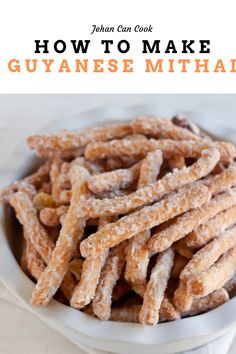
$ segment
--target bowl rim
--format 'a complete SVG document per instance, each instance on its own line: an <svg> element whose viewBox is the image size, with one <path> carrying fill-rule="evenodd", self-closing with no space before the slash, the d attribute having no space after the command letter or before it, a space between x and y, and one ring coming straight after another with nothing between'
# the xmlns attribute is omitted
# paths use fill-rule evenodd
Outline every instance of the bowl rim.
<svg viewBox="0 0 236 354"><path fill-rule="evenodd" d="M0 222L0 278L7 288L32 312L53 327L58 329L58 323L61 323L68 328L79 333L84 336L99 341L128 344L151 345L164 345L184 342L190 339L212 335L217 332L221 333L236 325L236 317L231 316L236 309L236 297L225 304L207 313L192 317L166 323L161 323L154 327L146 326L139 324L115 322L111 321L104 322L89 316L81 312L52 300L47 307L40 309L34 308L29 305L29 299L35 284L23 273L9 247L6 237L3 222ZM78 115L63 118L54 122L42 129L39 133L51 131L62 126L68 127L72 123L80 125L84 121L83 128L93 125L105 124L119 120L121 122L138 115L140 111L139 106L119 107L118 112L124 112L124 115L117 114L117 107L113 105L93 109ZM17 150L18 161L15 165L15 172L10 172L5 179L6 183L11 182L26 170L26 166L32 163L32 155L27 150L25 144L20 143L17 147L11 154L8 159L12 161ZM4 216L3 209L3 205L0 208L0 218L2 221ZM112 113L116 112L114 120L111 113ZM150 105L148 105L148 112L150 112ZM5 163L2 164L4 169Z"/></svg>

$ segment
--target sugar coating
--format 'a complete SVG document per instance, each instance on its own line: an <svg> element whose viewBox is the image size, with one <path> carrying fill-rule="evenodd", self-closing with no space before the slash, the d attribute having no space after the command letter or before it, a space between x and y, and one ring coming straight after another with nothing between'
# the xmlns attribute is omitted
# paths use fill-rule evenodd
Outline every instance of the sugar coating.
<svg viewBox="0 0 236 354"><path fill-rule="evenodd" d="M186 282L181 280L180 280L177 288L174 293L173 302L174 305L178 312L179 311L181 313L188 311L189 311L192 305L193 300L193 296L192 295L187 293L187 291Z"/></svg>
<svg viewBox="0 0 236 354"><path fill-rule="evenodd" d="M174 253L171 248L159 254L156 264L152 271L149 282L148 282L146 290L144 294L143 304L140 311L139 318L140 322L144 324L154 325L158 323L159 317L159 312L163 298L164 298L164 294L171 271L173 264L174 257Z"/></svg>
<svg viewBox="0 0 236 354"><path fill-rule="evenodd" d="M117 125L87 129L77 134L73 132L71 132L64 130L56 134L48 135L38 135L30 136L27 141L30 148L38 150L40 149L55 150L66 150L78 148L86 146L89 143L95 141L104 141L111 140L115 138L121 138L127 135L132 133L132 127L128 124L121 124Z"/></svg>
<svg viewBox="0 0 236 354"><path fill-rule="evenodd" d="M230 249L236 245L236 226L222 233L197 252L194 255L182 271L180 275L180 279L184 279L186 281L195 275L200 273L205 270L211 267L218 259L222 255Z"/></svg>
<svg viewBox="0 0 236 354"><path fill-rule="evenodd" d="M15 210L18 219L23 226L25 230L27 236L32 244L36 250L40 255L46 264L50 260L54 246L53 242L50 239L45 228L40 224L37 214L37 212L32 202L27 194L20 191L15 193L11 199L11 204Z"/></svg>
<svg viewBox="0 0 236 354"><path fill-rule="evenodd" d="M186 129L184 129L175 125L169 120L158 118L160 119L156 119L144 117L140 117L134 120L133 120L131 124L134 132L143 134L161 139L185 140L189 139L190 140L196 140L197 138L195 134Z"/></svg>
<svg viewBox="0 0 236 354"><path fill-rule="evenodd" d="M213 149L203 151L201 156L193 165L184 168L180 170L176 170L172 173L168 173L161 179L142 188L141 188L127 196L121 197L116 197L111 199L105 198L101 200L95 199L90 199L78 207L78 215L82 216L83 215L92 218L107 215L112 215L125 214L131 210L133 210L142 206L156 201L165 195L185 185L196 181L209 174L219 160L219 154L218 150L213 148Z"/></svg>
<svg viewBox="0 0 236 354"><path fill-rule="evenodd" d="M81 309L88 305L94 297L99 280L100 279L101 271L106 261L107 257L109 253L109 250L103 250L105 251L99 254L86 258L83 263L82 270L79 283L76 286L74 290L71 298L70 303L72 307ZM103 217L105 218L100 218L99 223L99 229L105 225L115 219L113 218L107 218Z"/></svg>
<svg viewBox="0 0 236 354"><path fill-rule="evenodd" d="M122 273L125 264L126 254L126 250L127 246L126 242L123 242L113 248L110 253L108 257L104 268L101 275L97 289L96 288L96 293L93 299L93 310L95 315L102 320L108 320L110 317L111 311L112 297L112 293L115 286Z"/></svg>
<svg viewBox="0 0 236 354"><path fill-rule="evenodd" d="M134 183L138 180L140 167L140 163L136 164L130 168L126 169L118 169L108 172L104 172L104 173L92 176L88 181L88 187L93 193L97 194L105 192L112 191L115 189L123 189L128 187Z"/></svg>
<svg viewBox="0 0 236 354"><path fill-rule="evenodd" d="M27 268L30 274L34 279L38 280L40 276L44 270L45 269L45 265L42 259L36 251L35 249L32 245L29 239L27 237L26 242L26 260Z"/></svg>
<svg viewBox="0 0 236 354"><path fill-rule="evenodd" d="M209 311L223 304L229 300L229 296L227 291L223 288L216 290L208 295L204 297L200 298L194 298L191 307L188 312L184 312L180 315L184 317L187 316L191 316L205 312Z"/></svg>
<svg viewBox="0 0 236 354"><path fill-rule="evenodd" d="M147 269L148 267L150 254L147 245L148 245L148 241L151 235L150 230L148 230L136 235L129 241L129 245L128 250L126 261L125 278L131 283L133 288L139 295L143 296L146 287ZM156 150L156 151L148 153L145 159L141 162L140 173L138 184L138 189L150 183L155 182L160 171L161 166L163 162L162 154L160 150Z"/></svg>
<svg viewBox="0 0 236 354"><path fill-rule="evenodd" d="M206 222L220 212L229 208L236 204L236 192L229 191L218 195L209 201L204 206L191 210L177 218L176 222L172 225L168 227L164 230L153 235L148 244L150 250L157 252L160 252L169 247L175 242L182 238L187 234L194 230L198 226Z"/></svg>
<svg viewBox="0 0 236 354"><path fill-rule="evenodd" d="M187 281L187 293L192 296L199 297L205 296L214 291L224 286L227 281L232 278L236 270L236 247L232 248L222 255L218 261L208 269L193 277Z"/></svg>
<svg viewBox="0 0 236 354"><path fill-rule="evenodd" d="M75 250L78 240L82 237L85 224L85 220L83 219L78 220L76 210L76 206L82 199L86 197L88 193L86 185L86 181L89 176L87 170L80 166L75 166L71 169L70 173L72 188L72 197L71 204L68 211L55 247L46 269L42 274L38 282L32 295L31 302L33 306L43 306L49 302L59 287L68 268L70 260Z"/></svg>
<svg viewBox="0 0 236 354"><path fill-rule="evenodd" d="M166 139L159 140L151 139L145 141L141 140L130 140L124 139L122 140L114 140L107 142L98 142L87 144L85 151L85 157L92 160L97 159L102 159L111 157L130 156L145 156L149 152L157 149L161 150L165 159L169 159L177 155L183 156L186 158L198 158L201 154L202 150L206 149L215 148L219 150L220 154L220 161L227 162L232 162L234 157L236 156L236 149L234 145L228 142L217 141L211 142L202 139L198 140L184 140L178 141Z"/></svg>
<svg viewBox="0 0 236 354"><path fill-rule="evenodd" d="M40 216L39 214L40 220L45 226L54 227L60 225L60 220L62 216L66 215L67 212L69 207L64 205L63 205L56 208L45 208L40 211Z"/></svg>
<svg viewBox="0 0 236 354"><path fill-rule="evenodd" d="M51 166L50 173L51 186L52 192L51 192L55 205L57 205L57 206L61 204L60 197L61 193L63 190L61 183L60 176L61 178L61 168L62 162L63 162L61 158L54 158Z"/></svg>
<svg viewBox="0 0 236 354"><path fill-rule="evenodd" d="M221 212L214 217L209 220L205 223L202 224L190 233L186 238L186 242L188 246L193 247L199 248L205 245L215 237L227 229L235 224L236 220L236 206L227 209Z"/></svg>
<svg viewBox="0 0 236 354"><path fill-rule="evenodd" d="M195 208L205 203L209 198L209 194L208 190L205 186L197 185L179 191L170 195L161 201L156 203L151 206L147 206L140 210L129 215L123 217L114 223L109 224L105 226L100 230L83 241L80 246L81 254L85 257L99 253L108 248L113 247L123 241L139 233L157 226L167 220L180 214L181 214L190 209Z"/></svg>

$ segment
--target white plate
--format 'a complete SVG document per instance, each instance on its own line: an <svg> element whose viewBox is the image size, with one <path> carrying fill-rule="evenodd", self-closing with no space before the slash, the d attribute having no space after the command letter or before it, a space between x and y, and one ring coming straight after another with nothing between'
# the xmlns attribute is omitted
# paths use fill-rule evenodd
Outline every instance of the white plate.
<svg viewBox="0 0 236 354"><path fill-rule="evenodd" d="M53 300L48 306L42 309L32 308L29 304L29 300L34 287L33 283L21 270L13 254L17 240L17 233L12 222L9 208L1 207L0 246L0 278L10 291L32 312L39 317L46 323L76 344L81 344L88 347L104 351L115 353L133 354L154 353L173 353L193 348L204 344L222 335L236 325L236 298L214 310L205 314L168 323L159 324L154 327L126 323L104 322L90 317L76 310L63 305ZM170 117L179 112L172 108L147 106L137 107L117 107L113 106L90 111L79 116L69 117L56 122L45 128L43 132L54 132L63 128L68 129L81 129L91 126L104 125L114 122L131 119L136 116L142 114ZM26 144L21 144L15 151L10 160L17 156L17 163L14 172L5 180L6 185L18 177L25 175L36 161L26 148ZM223 126L214 119L202 116L192 112L187 112L189 117L199 123L206 129L217 135L225 136L236 143L236 131L231 127Z"/></svg>

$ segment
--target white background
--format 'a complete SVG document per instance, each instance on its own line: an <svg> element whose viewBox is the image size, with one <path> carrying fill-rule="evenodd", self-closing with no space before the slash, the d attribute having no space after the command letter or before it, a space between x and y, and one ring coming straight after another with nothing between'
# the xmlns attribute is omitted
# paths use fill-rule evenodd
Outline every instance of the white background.
<svg viewBox="0 0 236 354"><path fill-rule="evenodd" d="M236 73L154 73L148 74L144 72L143 63L145 55L140 54L140 44L142 39L160 39L164 45L170 39L176 40L177 45L184 39L211 39L211 54L190 54L186 56L192 59L197 58L210 58L213 64L217 58L223 58L227 64L231 58L236 58L235 25L235 2L230 0L222 1L201 0L195 1L182 0L174 1L161 1L157 0L133 1L122 0L116 1L105 0L95 1L60 0L54 1L41 0L33 2L29 0L1 1L0 24L0 92L31 93L66 93L165 93L189 92L201 93L210 92L227 93L236 91ZM74 55L70 48L63 54L57 54L52 51L48 54L34 55L34 39L50 39L50 45L59 38L69 42L72 39L91 39L91 48L85 57L91 60L95 58L107 58L99 44L101 39L113 39L115 43L119 40L126 39L131 42L131 51L127 54L119 54L115 49L110 56L119 59L133 57L135 64L135 73L125 73L119 72L114 74L106 73L58 73L58 63L65 58L71 63L79 55ZM152 25L154 29L153 34L131 33L122 34L118 33L99 33L90 36L92 24L110 26L117 26L121 24L125 26L144 25ZM55 58L55 73L44 73L41 65L36 73L27 73L24 68L24 58L41 58ZM21 61L22 73L10 73L7 68L7 61L12 58L16 58ZM153 58L179 58L182 54L168 55L153 55Z"/></svg>

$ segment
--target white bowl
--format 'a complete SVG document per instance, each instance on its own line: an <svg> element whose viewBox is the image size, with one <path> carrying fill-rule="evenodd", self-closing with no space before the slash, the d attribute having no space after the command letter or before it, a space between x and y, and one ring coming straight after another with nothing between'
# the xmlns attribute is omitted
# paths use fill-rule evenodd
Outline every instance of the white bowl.
<svg viewBox="0 0 236 354"><path fill-rule="evenodd" d="M17 250L17 232L15 228L9 207L1 207L0 212L2 222L0 226L0 278L5 285L28 309L50 326L77 345L81 345L95 349L115 353L133 354L134 352L138 354L165 353L173 353L193 348L204 344L222 335L236 325L236 298L232 299L227 303L212 311L205 314L168 323L163 323L153 327L136 324L109 322L103 322L52 300L48 306L41 309L37 309L30 306L29 302L34 286L33 282L22 272L16 260ZM135 116L142 114L170 117L179 112L173 108L144 106L137 107L116 107L112 106L87 112L82 115L67 118L57 121L44 129L44 132L54 132L63 128L70 129L82 129L90 126L105 125L113 122L131 119ZM26 174L38 160L27 150L26 143L18 146L14 154L9 159L15 161L15 171L4 181L4 185ZM188 112L188 116L209 130L213 125L215 134L223 136L230 136L230 139L236 141L236 132L230 127L224 126L209 117Z"/></svg>

